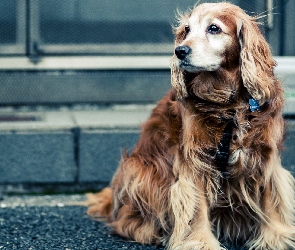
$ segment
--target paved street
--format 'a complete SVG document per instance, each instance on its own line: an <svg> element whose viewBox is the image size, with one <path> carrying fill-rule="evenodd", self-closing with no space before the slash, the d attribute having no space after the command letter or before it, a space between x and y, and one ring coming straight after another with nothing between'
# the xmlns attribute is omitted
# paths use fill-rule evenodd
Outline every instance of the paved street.
<svg viewBox="0 0 295 250"><path fill-rule="evenodd" d="M101 223L90 219L86 214L86 207L78 205L84 199L84 195L55 195L53 196L25 196L5 197L0 203L0 249L9 250L46 250L50 249L63 250L110 250L108 249L117 250L160 250L164 248L153 246L143 245L136 243L127 241L115 235L110 234L109 230Z"/></svg>
<svg viewBox="0 0 295 250"><path fill-rule="evenodd" d="M90 220L85 214L86 208L82 207L18 207L14 208L2 208L0 211L0 223L1 227L0 238L0 249L15 249L19 250L24 249L32 250L47 249L62 249L66 250L83 249L95 249L99 250L112 249L130 249L134 250L145 249L147 250L158 249L153 246L145 246L125 241L119 237L110 235L107 229L100 223Z"/></svg>
<svg viewBox="0 0 295 250"><path fill-rule="evenodd" d="M73 199L66 198L66 200L63 204L63 196L54 196L54 201L50 201L50 196L44 196L43 198L37 197L16 198L15 202L13 197L8 198L4 198L0 205L0 249L10 250L15 249L20 250L24 249L29 250L62 249L66 250L87 249L91 250L122 249L138 250L142 249L146 250L163 249L152 246L145 246L135 243L129 242L117 236L110 234L108 229L101 223L91 220L86 214L86 207L80 206L74 206L75 202L83 198L75 195Z"/></svg>

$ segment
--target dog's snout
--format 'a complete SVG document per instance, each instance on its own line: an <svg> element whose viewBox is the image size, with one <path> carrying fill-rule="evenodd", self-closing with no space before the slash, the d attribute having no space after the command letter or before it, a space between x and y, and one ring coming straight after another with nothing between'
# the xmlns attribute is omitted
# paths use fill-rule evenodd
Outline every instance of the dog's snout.
<svg viewBox="0 0 295 250"><path fill-rule="evenodd" d="M178 59L182 60L189 54L191 50L190 47L186 46L179 46L175 49L175 53Z"/></svg>

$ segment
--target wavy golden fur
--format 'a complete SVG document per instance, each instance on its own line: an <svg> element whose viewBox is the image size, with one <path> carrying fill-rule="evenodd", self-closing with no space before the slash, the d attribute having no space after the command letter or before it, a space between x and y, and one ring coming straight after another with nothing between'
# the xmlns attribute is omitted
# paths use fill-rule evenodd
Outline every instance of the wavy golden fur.
<svg viewBox="0 0 295 250"><path fill-rule="evenodd" d="M180 17L179 26L175 28L175 54L171 62L172 74L172 89L158 104L147 121L143 124L141 136L132 154L123 156L119 167L113 178L110 188L106 188L99 194L89 196L90 206L88 212L93 217L104 217L110 227L118 234L129 239L148 244L165 244L167 249L181 250L194 249L210 250L225 249L224 245L243 245L252 250L276 250L295 249L294 204L294 180L291 174L281 166L280 153L283 142L284 121L282 117L283 95L281 84L274 75L273 71L276 64L272 57L269 46L260 31L255 18L249 16L238 7L228 3L198 5L189 13ZM228 161L225 173L220 172L216 165L215 155L225 127L230 120L234 121L233 131L231 136ZM250 112L248 100L253 97L260 105L260 111Z"/></svg>

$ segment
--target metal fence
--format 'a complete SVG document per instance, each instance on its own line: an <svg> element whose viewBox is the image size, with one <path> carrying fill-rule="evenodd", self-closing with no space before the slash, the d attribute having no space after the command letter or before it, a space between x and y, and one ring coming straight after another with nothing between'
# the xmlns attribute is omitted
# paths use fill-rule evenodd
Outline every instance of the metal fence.
<svg viewBox="0 0 295 250"><path fill-rule="evenodd" d="M129 0L122 1L102 0L69 0L65 1L55 0L1 0L0 5L0 55L26 55L30 56L88 54L92 55L129 54L135 55L142 54L171 54L173 37L171 27L173 23L176 9L184 10L195 4L196 0L166 0L162 1L154 0L145 1ZM288 56L295 55L295 24L295 0L232 0L231 2L238 5L244 9L251 15L267 15L263 20L265 24L262 28L273 49L275 55L282 56ZM208 0L205 2L219 2L216 0Z"/></svg>
<svg viewBox="0 0 295 250"><path fill-rule="evenodd" d="M153 102L159 99L170 86L169 61L173 53L173 42L174 38L172 30L175 20L176 10L185 11L199 0L125 0L126 1L103 0L0 0L0 7L0 105L14 105L94 102L99 103L130 102ZM240 6L250 15L264 15L262 29L273 50L273 54L277 56L295 56L295 0L231 0L232 3ZM294 71L286 82L293 87ZM206 2L220 2L217 0L200 0L199 3Z"/></svg>

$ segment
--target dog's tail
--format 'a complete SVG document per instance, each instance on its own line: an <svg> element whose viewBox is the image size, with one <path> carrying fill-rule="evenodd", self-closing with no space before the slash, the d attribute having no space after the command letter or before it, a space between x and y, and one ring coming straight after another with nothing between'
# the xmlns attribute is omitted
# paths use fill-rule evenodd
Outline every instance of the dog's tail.
<svg viewBox="0 0 295 250"><path fill-rule="evenodd" d="M88 193L87 196L87 201L88 209L87 214L93 218L94 219L101 221L109 221L110 219L112 207L112 189L109 187L105 188L100 192L98 193Z"/></svg>

